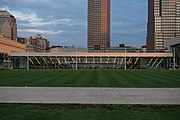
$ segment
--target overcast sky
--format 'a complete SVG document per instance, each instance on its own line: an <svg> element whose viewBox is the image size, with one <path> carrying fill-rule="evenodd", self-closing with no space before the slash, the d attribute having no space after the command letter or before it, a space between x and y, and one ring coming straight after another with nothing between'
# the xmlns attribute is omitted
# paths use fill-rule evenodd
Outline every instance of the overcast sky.
<svg viewBox="0 0 180 120"><path fill-rule="evenodd" d="M73 45L81 47L87 47L87 12L88 0L0 0L0 9L5 9L15 16L17 20L18 30L18 36L25 37L35 36L37 34L42 34L43 37L48 39L51 43L51 45ZM117 46L121 43L128 45L136 46L140 46L146 44L147 10L148 9L147 4L147 0L111 0L111 46Z"/></svg>

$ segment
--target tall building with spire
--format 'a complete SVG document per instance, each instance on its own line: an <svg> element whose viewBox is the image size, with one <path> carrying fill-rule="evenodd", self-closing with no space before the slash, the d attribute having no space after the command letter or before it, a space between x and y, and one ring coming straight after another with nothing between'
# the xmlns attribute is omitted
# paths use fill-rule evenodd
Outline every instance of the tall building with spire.
<svg viewBox="0 0 180 120"><path fill-rule="evenodd" d="M110 0L88 0L88 51L91 52L103 52L110 47Z"/></svg>
<svg viewBox="0 0 180 120"><path fill-rule="evenodd" d="M8 12L9 11L4 10L0 10L0 33L4 35L2 36L4 36L12 40L16 40L17 38L17 26L15 17Z"/></svg>
<svg viewBox="0 0 180 120"><path fill-rule="evenodd" d="M165 42L175 37L180 35L180 0L148 0L148 18L147 41L147 49L150 50L155 50L160 51L165 49Z"/></svg>

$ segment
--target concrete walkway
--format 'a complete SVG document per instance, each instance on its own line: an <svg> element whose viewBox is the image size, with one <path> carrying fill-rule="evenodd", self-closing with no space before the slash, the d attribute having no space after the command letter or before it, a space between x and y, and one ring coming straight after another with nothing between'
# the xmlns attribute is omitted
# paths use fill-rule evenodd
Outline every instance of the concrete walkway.
<svg viewBox="0 0 180 120"><path fill-rule="evenodd" d="M54 88L46 87L41 87L43 88L37 87L23 87L0 87L0 103L38 103L59 104L175 104L180 105L180 88L127 88L62 88L52 87Z"/></svg>

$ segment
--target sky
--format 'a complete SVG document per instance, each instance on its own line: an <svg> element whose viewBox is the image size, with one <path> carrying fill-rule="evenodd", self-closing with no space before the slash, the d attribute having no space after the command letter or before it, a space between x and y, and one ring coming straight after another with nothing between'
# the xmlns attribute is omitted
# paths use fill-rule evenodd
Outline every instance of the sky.
<svg viewBox="0 0 180 120"><path fill-rule="evenodd" d="M41 34L43 37L48 39L52 45L70 46L74 45L74 46L87 48L87 14L88 0L0 0L0 9L7 10L13 15L14 15L17 21L18 36L25 37L35 36L37 34ZM111 46L114 47L119 46L119 44L124 44L134 46L141 46L146 44L147 24L147 18L148 0L111 0Z"/></svg>

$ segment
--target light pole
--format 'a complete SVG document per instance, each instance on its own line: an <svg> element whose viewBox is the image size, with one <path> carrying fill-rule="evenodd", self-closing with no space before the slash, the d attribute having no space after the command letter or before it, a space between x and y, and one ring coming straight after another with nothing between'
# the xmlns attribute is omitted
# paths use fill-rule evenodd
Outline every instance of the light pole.
<svg viewBox="0 0 180 120"><path fill-rule="evenodd" d="M27 70L29 70L29 50L27 50Z"/></svg>
<svg viewBox="0 0 180 120"><path fill-rule="evenodd" d="M76 48L76 71L77 69L77 46Z"/></svg>
<svg viewBox="0 0 180 120"><path fill-rule="evenodd" d="M125 50L125 70L127 70L126 59L126 47Z"/></svg>
<svg viewBox="0 0 180 120"><path fill-rule="evenodd" d="M175 48L173 48L173 56L174 54L173 59L173 69L176 70L175 65L176 67L176 55Z"/></svg>

